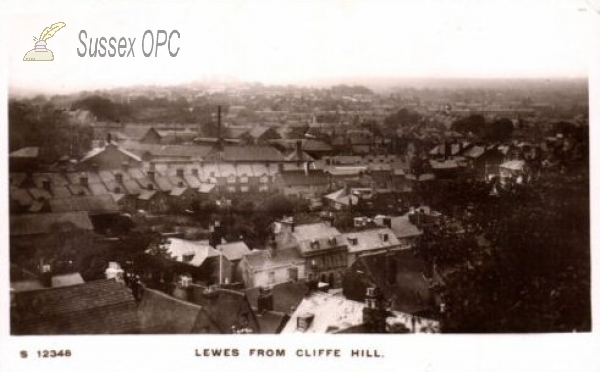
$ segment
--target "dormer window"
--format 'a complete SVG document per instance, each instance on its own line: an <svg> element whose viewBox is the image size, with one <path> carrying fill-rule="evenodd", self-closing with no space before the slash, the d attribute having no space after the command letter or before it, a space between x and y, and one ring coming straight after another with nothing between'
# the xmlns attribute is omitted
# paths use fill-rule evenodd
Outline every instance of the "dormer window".
<svg viewBox="0 0 600 372"><path fill-rule="evenodd" d="M313 240L310 245L311 249L318 249L320 248L320 244L319 241L315 240Z"/></svg>
<svg viewBox="0 0 600 372"><path fill-rule="evenodd" d="M352 236L348 238L349 242L353 245L358 245L358 238L354 236Z"/></svg>
<svg viewBox="0 0 600 372"><path fill-rule="evenodd" d="M194 254L193 252L189 252L182 255L182 262L187 263L191 262L194 256Z"/></svg>
<svg viewBox="0 0 600 372"><path fill-rule="evenodd" d="M329 239L329 243L332 247L333 246L337 245L337 241L336 237L332 237Z"/></svg>

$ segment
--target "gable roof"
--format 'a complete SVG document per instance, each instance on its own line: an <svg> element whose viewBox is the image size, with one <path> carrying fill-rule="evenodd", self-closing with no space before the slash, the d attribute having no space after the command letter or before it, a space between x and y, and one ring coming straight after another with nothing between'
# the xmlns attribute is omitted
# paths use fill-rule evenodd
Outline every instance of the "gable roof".
<svg viewBox="0 0 600 372"><path fill-rule="evenodd" d="M16 293L17 310L11 312L11 330L12 334L33 335L70 334L123 334L138 333L139 325L134 298L125 285L110 280L97 281L63 287Z"/></svg>
<svg viewBox="0 0 600 372"><path fill-rule="evenodd" d="M183 334L192 333L202 310L201 306L172 297L160 291L144 288L143 296L138 308L141 333L148 334Z"/></svg>
<svg viewBox="0 0 600 372"><path fill-rule="evenodd" d="M56 226L61 225L68 224L77 229L90 231L94 229L87 212L65 212L61 213L26 214L18 215L10 215L10 236L21 236L41 234L51 233L56 231Z"/></svg>
<svg viewBox="0 0 600 372"><path fill-rule="evenodd" d="M91 214L110 214L119 212L119 207L110 195L98 195L94 196L77 196L66 198L48 200L51 211L56 213L65 212L75 212L80 211L87 212Z"/></svg>
<svg viewBox="0 0 600 372"><path fill-rule="evenodd" d="M285 249L278 249L274 252L269 252L269 250L255 250L250 253L245 255L244 257L249 267L255 270L266 270L272 268L291 265L295 263L303 262L303 260L296 248L289 248Z"/></svg>
<svg viewBox="0 0 600 372"><path fill-rule="evenodd" d="M186 263L186 264L198 267L202 265L206 259L210 257L219 256L219 252L209 245L207 241L192 241L175 238L169 238L166 246L167 250L171 255L175 261ZM184 261L183 256L188 254L193 254L191 261Z"/></svg>
<svg viewBox="0 0 600 372"><path fill-rule="evenodd" d="M80 163L87 162L96 157L102 154L110 149L114 149L128 157L138 162L142 162L142 159L133 153L123 148L112 143L111 143L102 148L93 149L90 151L79 161Z"/></svg>
<svg viewBox="0 0 600 372"><path fill-rule="evenodd" d="M223 244L217 246L217 250L221 252L229 261L241 260L244 255L251 253L251 251L248 247L242 240L238 242L234 242Z"/></svg>
<svg viewBox="0 0 600 372"><path fill-rule="evenodd" d="M248 319L250 328L254 325L254 332L258 331L255 318L245 293L222 288L216 289L216 297L208 299L203 306L206 313L212 322L215 323L222 333L231 333L231 327L236 324L239 317L244 316Z"/></svg>
<svg viewBox="0 0 600 372"><path fill-rule="evenodd" d="M350 205L351 202L354 206L358 203L359 199L356 195L348 194L348 193L345 188L340 189L324 196L324 198L344 205Z"/></svg>

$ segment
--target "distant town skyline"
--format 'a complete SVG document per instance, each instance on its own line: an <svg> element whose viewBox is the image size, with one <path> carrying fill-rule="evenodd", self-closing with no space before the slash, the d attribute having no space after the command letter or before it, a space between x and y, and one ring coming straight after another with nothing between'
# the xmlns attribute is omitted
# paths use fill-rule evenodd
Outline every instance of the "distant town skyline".
<svg viewBox="0 0 600 372"><path fill-rule="evenodd" d="M362 82L407 78L482 78L505 79L534 78L538 79L587 78L592 40L592 11L584 0L466 1L448 3L437 0L427 0L416 2L365 1L297 2L245 1L181 3L165 6L134 1L126 3L109 2L101 8L80 4L62 8L35 1L8 13L8 79L11 92L70 93L83 90L106 89L135 85L176 85L199 81L223 79L270 84L316 85ZM79 37L80 30L86 30L89 39L114 36L136 38L138 51L135 58L94 58L77 56L77 48L82 46ZM177 57L162 56L145 58L141 53L142 34L148 30L178 30L182 37L173 41L182 49ZM46 63L27 63L22 60L24 54L33 47L32 36L36 36L41 26L60 21L68 25L47 44L55 56L55 61Z"/></svg>

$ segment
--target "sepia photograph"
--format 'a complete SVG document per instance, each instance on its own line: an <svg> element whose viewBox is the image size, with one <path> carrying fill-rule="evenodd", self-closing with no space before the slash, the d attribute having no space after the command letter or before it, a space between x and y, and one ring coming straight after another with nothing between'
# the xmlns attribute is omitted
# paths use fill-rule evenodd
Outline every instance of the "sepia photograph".
<svg viewBox="0 0 600 372"><path fill-rule="evenodd" d="M93 348L94 336L124 336L114 342L200 335L185 346L195 359L224 358L352 358L368 360L390 357L396 343L422 342L466 334L475 345L482 335L509 335L522 343L526 334L592 337L592 246L590 178L590 123L594 30L600 16L600 5L582 0L466 1L337 1L231 1L165 2L10 3L2 45L6 62L5 193L2 287L9 343L19 343L10 359L76 358L77 336ZM284 342L295 334L310 334L299 349L246 347L236 342L254 335L271 335ZM386 334L379 344L343 347L344 340ZM24 347L32 335L40 347ZM313 340L329 345L305 349ZM429 334L418 338L389 334ZM63 347L43 340L63 340ZM429 369L423 363L410 368Z"/></svg>

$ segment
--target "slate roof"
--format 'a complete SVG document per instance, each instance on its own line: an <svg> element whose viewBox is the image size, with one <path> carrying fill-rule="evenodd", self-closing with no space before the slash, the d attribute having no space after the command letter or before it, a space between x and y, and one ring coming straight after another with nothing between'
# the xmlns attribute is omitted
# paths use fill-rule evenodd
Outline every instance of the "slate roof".
<svg viewBox="0 0 600 372"><path fill-rule="evenodd" d="M454 160L448 160L442 161L430 160L429 163L432 169L436 170L449 169L457 169L458 165L456 161Z"/></svg>
<svg viewBox="0 0 600 372"><path fill-rule="evenodd" d="M184 177L185 182L191 187L191 188L196 189L200 188L201 184L201 183L197 177L190 175L185 174Z"/></svg>
<svg viewBox="0 0 600 372"><path fill-rule="evenodd" d="M322 185L326 185L329 183L329 179L327 175L323 171L317 170L312 170L307 173L303 171L292 171L284 172L280 173L281 180L285 186L309 186L313 185L317 186Z"/></svg>
<svg viewBox="0 0 600 372"><path fill-rule="evenodd" d="M188 189L185 187L176 187L172 189L170 193L170 196L180 196L184 194Z"/></svg>
<svg viewBox="0 0 600 372"><path fill-rule="evenodd" d="M185 334L192 333L202 310L201 306L172 297L160 291L144 288L142 299L137 310L140 323L140 332L144 334Z"/></svg>
<svg viewBox="0 0 600 372"><path fill-rule="evenodd" d="M108 193L108 191L103 183L90 183L89 185L88 183L88 188L90 191L92 195L103 195Z"/></svg>
<svg viewBox="0 0 600 372"><path fill-rule="evenodd" d="M79 162L86 162L92 159L106 151L109 147L113 147L120 152L130 158L136 161L141 162L141 158L135 154L121 147L111 143L103 148L99 148L93 149L86 154Z"/></svg>
<svg viewBox="0 0 600 372"><path fill-rule="evenodd" d="M326 172L334 176L357 176L366 171L369 168L366 166L361 166L331 166L327 167Z"/></svg>
<svg viewBox="0 0 600 372"><path fill-rule="evenodd" d="M423 273L426 272L427 266L424 260L418 257L410 250L398 251L392 256L374 255L359 257L357 267L364 273L359 276L368 278L369 286L374 284L381 289L386 299L391 300L391 304L392 310L402 311L413 314L417 314L431 310L432 293L430 293L428 282L424 278ZM394 259L396 266L396 276L394 284L389 282L386 271L380 268L386 267L386 260ZM365 296L366 286L360 289L359 293L351 294L344 285L344 292L348 298L362 302Z"/></svg>
<svg viewBox="0 0 600 372"><path fill-rule="evenodd" d="M353 205L357 204L359 200L357 196L353 195L347 193L346 189L340 189L324 196L324 198L345 205L349 205L351 201Z"/></svg>
<svg viewBox="0 0 600 372"><path fill-rule="evenodd" d="M148 154L155 158L169 157L178 158L203 159L213 151L214 147L209 145L173 145L151 144L130 143L126 145L127 149L134 153L141 155Z"/></svg>
<svg viewBox="0 0 600 372"><path fill-rule="evenodd" d="M249 266L256 270L264 270L272 268L291 265L295 263L302 263L303 259L298 252L296 248L289 248L285 249L277 249L274 255L267 250L255 250L244 256Z"/></svg>
<svg viewBox="0 0 600 372"><path fill-rule="evenodd" d="M216 184L212 184L202 183L198 189L199 194L200 193L208 193L215 189L216 188Z"/></svg>
<svg viewBox="0 0 600 372"><path fill-rule="evenodd" d="M256 318L260 329L260 334L276 334L280 333L289 318L287 314L282 312L274 311L266 311L260 314L256 314Z"/></svg>
<svg viewBox="0 0 600 372"><path fill-rule="evenodd" d="M298 282L290 281L273 285L270 290L273 296L273 310L291 315L303 299L310 291L306 283L299 281ZM248 298L249 303L254 309L258 309L258 299L260 291L260 288L256 287L254 288L246 289L245 292Z"/></svg>
<svg viewBox="0 0 600 372"><path fill-rule="evenodd" d="M297 328L297 320L299 315L306 314L313 314L314 317L308 328L304 333L337 333L346 329L357 327L363 324L363 315L362 311L365 306L363 303L346 299L341 296L335 296L321 292L313 292L302 301L282 331L282 333L292 333L303 332ZM423 318L414 317L408 314L394 311L391 316L386 319L387 324L404 324L408 329L412 329L412 319L414 318L419 321L414 332L433 333L439 332L439 322Z"/></svg>
<svg viewBox="0 0 600 372"><path fill-rule="evenodd" d="M499 168L507 169L513 171L522 171L525 164L526 163L522 160L513 160L502 163Z"/></svg>
<svg viewBox="0 0 600 372"><path fill-rule="evenodd" d="M223 333L228 334L232 332L232 326L236 325L240 316L246 316L249 322L249 327L253 328L254 332L258 332L256 319L245 294L242 292L221 288L217 288L213 296L197 296L195 291L193 297L195 302L203 307L203 311L214 325L218 333ZM200 292L203 292L202 288L194 285Z"/></svg>
<svg viewBox="0 0 600 372"><path fill-rule="evenodd" d="M291 233L297 244L299 250L304 254L326 250L346 245L346 242L339 231L334 227L332 227L323 222L300 225L295 226L294 232Z"/></svg>
<svg viewBox="0 0 600 372"><path fill-rule="evenodd" d="M93 231L93 226L87 212L65 212L63 213L24 214L10 216L10 236L22 236L51 233L55 231L58 225L68 224L77 229Z"/></svg>
<svg viewBox="0 0 600 372"><path fill-rule="evenodd" d="M391 228L397 238L407 238L419 236L423 233L420 229L409 220L409 215L394 217L391 218Z"/></svg>
<svg viewBox="0 0 600 372"><path fill-rule="evenodd" d="M37 188L43 188L43 181L49 179L51 186L64 186L68 184L68 180L59 173L45 172L43 173L33 173L32 178Z"/></svg>
<svg viewBox="0 0 600 372"><path fill-rule="evenodd" d="M13 186L20 187L22 184L28 177L26 173L16 172L10 172L9 175L9 182L11 186Z"/></svg>
<svg viewBox="0 0 600 372"><path fill-rule="evenodd" d="M13 200L17 202L20 206L25 207L31 206L33 202L33 198L31 196L27 191L28 190L12 187L10 189L10 193L9 193L11 200Z"/></svg>
<svg viewBox="0 0 600 372"><path fill-rule="evenodd" d="M54 275L51 279L51 284L52 288L61 287L79 284L83 284L84 280L79 273L69 273L71 274Z"/></svg>
<svg viewBox="0 0 600 372"><path fill-rule="evenodd" d="M401 245L399 241L392 230L387 228L378 228L376 229L372 229L349 233L344 234L343 236L348 242L348 253L359 253L388 248L397 248ZM387 235L387 241L384 241L383 234ZM351 239L356 239L356 244L351 243Z"/></svg>
<svg viewBox="0 0 600 372"><path fill-rule="evenodd" d="M141 180L128 179L123 181L122 185L124 189L125 193L126 193L130 195L138 195L142 192L139 181Z"/></svg>
<svg viewBox="0 0 600 372"><path fill-rule="evenodd" d="M224 146L222 159L225 161L240 162L279 162L285 160L283 155L274 148L270 146Z"/></svg>
<svg viewBox="0 0 600 372"><path fill-rule="evenodd" d="M39 154L39 147L25 147L18 150L11 152L9 155L10 158L37 158Z"/></svg>
<svg viewBox="0 0 600 372"><path fill-rule="evenodd" d="M157 191L155 190L142 190L138 197L139 200L149 200L153 198L157 193Z"/></svg>
<svg viewBox="0 0 600 372"><path fill-rule="evenodd" d="M294 333L302 331L297 329L297 320L299 315L310 313L314 315L313 321L308 328L305 333L327 333L327 331L338 330L362 324L364 303L348 300L341 296L334 296L320 292L313 292L302 301L284 328L282 333Z"/></svg>
<svg viewBox="0 0 600 372"><path fill-rule="evenodd" d="M221 252L229 261L241 260L244 255L252 253L248 246L242 241L238 242L234 242L223 244L217 246L217 250Z"/></svg>
<svg viewBox="0 0 600 372"><path fill-rule="evenodd" d="M308 139L303 142L303 150L309 152L316 152L320 151L327 152L332 150L332 147L326 143L322 141L313 139Z"/></svg>
<svg viewBox="0 0 600 372"><path fill-rule="evenodd" d="M86 188L79 184L69 184L67 187L70 192L71 193L65 197L68 197L72 195L78 196L89 195L92 193ZM56 191L55 194L56 196Z"/></svg>
<svg viewBox="0 0 600 372"><path fill-rule="evenodd" d="M92 214L107 214L119 212L119 207L110 195L100 195L96 196L76 196L68 198L57 199L53 199L49 201L50 210L55 213L64 212L70 212L83 211Z"/></svg>
<svg viewBox="0 0 600 372"><path fill-rule="evenodd" d="M470 158L478 158L483 155L486 151L485 147L483 146L473 146L465 151L463 155Z"/></svg>
<svg viewBox="0 0 600 372"><path fill-rule="evenodd" d="M11 312L11 333L24 335L79 334L130 334L139 332L139 325L134 298L125 286L112 280L97 281L63 287L16 293L17 310Z"/></svg>
<svg viewBox="0 0 600 372"><path fill-rule="evenodd" d="M172 190L173 186L172 184L167 177L161 176L156 175L153 180L160 190L164 192L169 192Z"/></svg>
<svg viewBox="0 0 600 372"><path fill-rule="evenodd" d="M202 265L207 258L212 257L219 256L219 252L209 245L207 241L192 241L175 238L168 238L169 243L166 247L168 252L172 256L175 261L183 262L183 255L189 254L193 254L192 260L184 263L198 267Z"/></svg>

